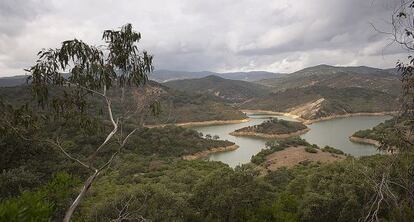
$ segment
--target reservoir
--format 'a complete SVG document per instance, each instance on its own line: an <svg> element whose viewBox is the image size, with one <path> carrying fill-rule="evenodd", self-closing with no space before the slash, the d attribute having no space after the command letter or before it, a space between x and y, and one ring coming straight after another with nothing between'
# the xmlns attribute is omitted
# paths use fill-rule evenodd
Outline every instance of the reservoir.
<svg viewBox="0 0 414 222"><path fill-rule="evenodd" d="M375 146L355 143L349 141L349 137L355 132L359 130L371 128L382 122L391 118L391 116L354 116L323 121L314 123L308 126L311 130L300 137L312 144L316 144L321 147L328 145L336 148L356 157L377 154L378 152ZM239 148L238 150L220 153L216 153L209 156L209 160L220 161L227 164L232 167L250 162L251 157L263 149L267 140L259 138L245 137L237 137L228 134L240 128L259 124L273 117L286 120L295 121L294 119L285 116L263 115L250 115L251 121L243 123L220 125L210 126L194 127L192 128L204 134L217 135L223 140L228 140L237 144Z"/></svg>

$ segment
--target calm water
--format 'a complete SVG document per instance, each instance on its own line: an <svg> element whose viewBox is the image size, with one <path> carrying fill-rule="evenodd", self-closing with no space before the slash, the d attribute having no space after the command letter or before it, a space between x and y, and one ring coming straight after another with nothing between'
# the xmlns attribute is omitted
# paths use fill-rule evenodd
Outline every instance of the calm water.
<svg viewBox="0 0 414 222"><path fill-rule="evenodd" d="M301 136L303 138L312 144L316 144L321 147L328 145L342 150L346 153L356 156L372 155L378 153L375 147L370 145L364 145L350 142L348 138L355 132L362 129L368 129L392 117L388 116L356 116L354 117L350 117L318 122L308 126L311 130L307 133ZM204 134L204 135L209 134L213 136L218 135L221 139L235 142L240 148L234 151L213 154L208 158L211 160L224 162L225 163L232 167L242 164L250 162L251 157L265 147L265 139L242 137L237 137L229 135L233 131L244 127L259 124L273 116L265 115L250 115L251 121L244 123L212 126L196 127L192 128ZM294 121L294 120L288 117L280 116L276 118Z"/></svg>

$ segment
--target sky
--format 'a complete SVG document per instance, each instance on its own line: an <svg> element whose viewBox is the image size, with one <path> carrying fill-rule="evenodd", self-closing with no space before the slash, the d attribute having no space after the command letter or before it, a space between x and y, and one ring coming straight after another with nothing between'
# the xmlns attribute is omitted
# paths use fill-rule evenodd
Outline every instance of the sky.
<svg viewBox="0 0 414 222"><path fill-rule="evenodd" d="M396 45L388 45L392 42L387 35L375 31L372 25L384 31L390 30L389 22L397 0L202 0L24 0L0 0L0 76L8 76L26 74L23 70L34 64L37 52L43 48L58 48L62 41L75 38L83 40L91 45L101 45L102 30L116 29L127 23L131 23L135 29L142 34L142 39L138 46L154 55L155 69L163 69L193 71L210 71L223 72L260 70L285 73L293 72L307 67L322 64L345 66L358 66L362 65L383 68L394 67L397 60L406 57L407 51Z"/></svg>

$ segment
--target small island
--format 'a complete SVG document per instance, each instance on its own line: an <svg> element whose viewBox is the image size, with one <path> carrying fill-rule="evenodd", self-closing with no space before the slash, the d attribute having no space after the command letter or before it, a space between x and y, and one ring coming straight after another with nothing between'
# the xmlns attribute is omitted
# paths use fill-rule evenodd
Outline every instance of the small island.
<svg viewBox="0 0 414 222"><path fill-rule="evenodd" d="M309 129L307 126L300 122L289 121L275 118L269 120L262 123L258 125L245 127L237 130L229 134L235 136L248 136L264 138L269 139L284 139L301 135L309 131Z"/></svg>

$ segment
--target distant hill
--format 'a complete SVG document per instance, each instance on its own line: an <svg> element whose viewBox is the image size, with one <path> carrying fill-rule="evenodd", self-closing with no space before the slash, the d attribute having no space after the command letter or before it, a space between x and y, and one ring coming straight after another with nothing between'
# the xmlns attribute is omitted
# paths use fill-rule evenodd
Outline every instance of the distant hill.
<svg viewBox="0 0 414 222"><path fill-rule="evenodd" d="M1 77L0 80L0 87L6 87L17 86L26 84L27 76L23 75L17 75L19 76L5 77Z"/></svg>
<svg viewBox="0 0 414 222"><path fill-rule="evenodd" d="M213 75L211 75L206 77L197 79L190 79L170 81L163 84L171 88L193 94L197 93L213 95L217 97L221 98L229 102L243 102L250 99L255 98L262 97L267 95L271 92L270 88L265 86L253 83L237 80L226 79Z"/></svg>
<svg viewBox="0 0 414 222"><path fill-rule="evenodd" d="M323 86L309 86L307 87L295 88L273 93L266 97L262 98L253 99L241 105L240 108L245 109L251 109L266 110L280 112L287 112L298 116L307 120L311 120L338 115L343 115L355 113L370 113L396 111L399 107L399 101L397 96L372 89L356 87L338 88L334 88Z"/></svg>
<svg viewBox="0 0 414 222"><path fill-rule="evenodd" d="M156 88L161 94L160 102L161 106L161 114L156 118L149 118L146 124L161 124L176 123L197 122L217 120L240 120L246 118L245 114L244 114L235 108L227 104L221 99L213 96L194 93L191 94L175 90L152 81L147 84L147 87ZM20 86L0 87L0 98L2 98L9 103L17 105L25 103L32 100L29 86L20 85ZM140 95L140 92L130 91L125 97L128 99L134 99L135 96ZM113 102L115 108L117 105L116 101ZM37 107L35 103L33 107Z"/></svg>
<svg viewBox="0 0 414 222"><path fill-rule="evenodd" d="M356 87L361 88L366 88L375 90L395 95L399 95L401 88L401 82L395 69L382 70L380 69L362 66L358 67L337 67L325 65L318 65L320 66L311 67L283 76L285 77L261 80L256 83L273 87L277 91L281 91L293 88L300 88L312 86L324 86L334 88Z"/></svg>
<svg viewBox="0 0 414 222"><path fill-rule="evenodd" d="M236 80L251 81L249 82L257 81L262 79L277 78L283 76L284 74L273 73L269 72L262 71L242 72L220 73L206 71L198 72L179 71L163 70L157 70L150 75L150 79L161 83L174 80L190 79L203 78L212 75L218 76L222 78Z"/></svg>

